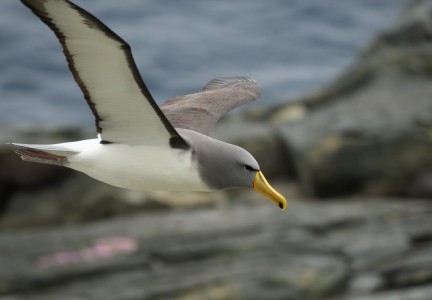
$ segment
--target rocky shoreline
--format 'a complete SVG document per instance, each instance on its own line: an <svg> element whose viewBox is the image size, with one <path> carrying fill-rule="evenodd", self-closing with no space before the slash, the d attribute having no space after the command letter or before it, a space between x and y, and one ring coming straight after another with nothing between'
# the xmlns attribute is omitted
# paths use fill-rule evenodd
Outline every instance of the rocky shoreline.
<svg viewBox="0 0 432 300"><path fill-rule="evenodd" d="M286 213L280 213L274 206L242 203L217 209L175 210L146 213L104 221L58 228L4 232L0 237L0 300L36 299L281 299L424 300L432 298L432 228L431 224L432 202L427 200L375 199L337 200L322 202L292 200ZM89 253L89 249L102 241L111 241L99 255ZM246 199L254 196L243 194ZM81 253L75 258L72 253Z"/></svg>

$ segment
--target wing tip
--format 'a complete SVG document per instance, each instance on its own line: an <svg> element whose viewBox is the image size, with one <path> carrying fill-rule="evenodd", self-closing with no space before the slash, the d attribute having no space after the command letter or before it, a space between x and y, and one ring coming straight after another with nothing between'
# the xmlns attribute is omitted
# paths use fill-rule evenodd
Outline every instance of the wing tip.
<svg viewBox="0 0 432 300"><path fill-rule="evenodd" d="M256 80L250 77L244 76L234 76L232 77L218 77L213 79L206 84L203 88L203 90L209 90L223 88L231 86L235 86L247 83L251 83L259 87L259 86Z"/></svg>

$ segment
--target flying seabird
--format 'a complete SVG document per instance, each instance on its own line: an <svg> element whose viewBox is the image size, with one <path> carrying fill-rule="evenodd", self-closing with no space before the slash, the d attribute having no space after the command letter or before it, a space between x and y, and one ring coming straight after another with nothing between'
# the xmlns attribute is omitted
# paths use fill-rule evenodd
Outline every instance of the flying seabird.
<svg viewBox="0 0 432 300"><path fill-rule="evenodd" d="M64 166L84 173L103 182L119 187L137 190L196 191L210 191L241 187L252 187L270 199L282 209L286 207L286 199L270 186L253 156L243 148L211 138L209 134L221 116L239 105L255 100L261 94L261 88L253 79L246 77L224 77L213 79L199 92L170 99L160 107L155 102L141 77L133 59L130 46L120 37L98 19L80 7L67 0L21 0L24 4L54 32L60 42L70 69L94 116L98 137L94 139L47 145L12 143L20 148L16 151L23 160Z"/></svg>

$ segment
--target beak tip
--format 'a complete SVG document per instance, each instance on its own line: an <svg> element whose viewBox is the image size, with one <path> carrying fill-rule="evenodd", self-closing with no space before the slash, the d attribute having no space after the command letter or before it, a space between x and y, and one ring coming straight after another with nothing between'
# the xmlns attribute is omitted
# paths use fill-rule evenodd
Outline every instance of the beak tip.
<svg viewBox="0 0 432 300"><path fill-rule="evenodd" d="M286 202L284 203L285 202L279 202L278 204L279 208L283 211L284 209L285 211L286 205L287 207Z"/></svg>
<svg viewBox="0 0 432 300"><path fill-rule="evenodd" d="M255 178L253 182L253 188L268 198L276 204L282 210L286 209L287 203L287 202L285 198L270 186L261 171L258 171L255 176Z"/></svg>

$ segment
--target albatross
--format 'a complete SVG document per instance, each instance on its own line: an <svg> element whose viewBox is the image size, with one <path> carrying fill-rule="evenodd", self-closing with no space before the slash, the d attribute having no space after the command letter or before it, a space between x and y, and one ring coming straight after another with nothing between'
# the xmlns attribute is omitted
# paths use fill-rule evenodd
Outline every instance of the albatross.
<svg viewBox="0 0 432 300"><path fill-rule="evenodd" d="M20 0L54 32L60 43L73 76L82 91L95 119L97 138L49 145L11 143L19 147L16 151L24 161L43 163L67 167L84 173L98 180L117 187L145 191L155 190L176 191L212 191L233 188L253 188L284 210L287 204L285 198L270 186L253 156L243 148L210 137L211 130L222 115L236 107L259 98L261 87L250 77L222 77L211 80L199 92L172 98L159 107L154 100L140 75L133 58L130 46L102 22L84 9L67 0Z"/></svg>

